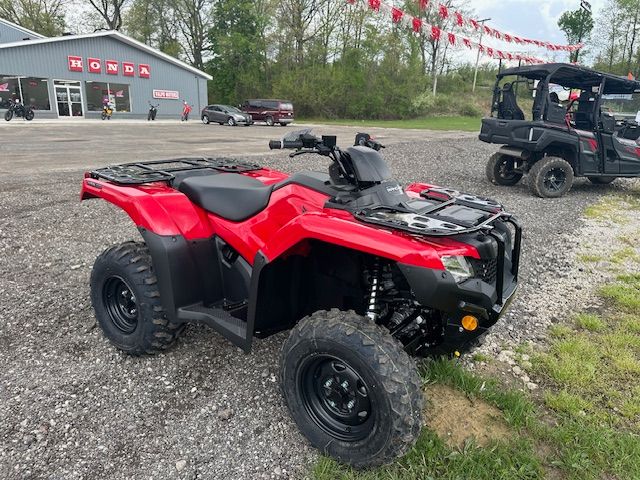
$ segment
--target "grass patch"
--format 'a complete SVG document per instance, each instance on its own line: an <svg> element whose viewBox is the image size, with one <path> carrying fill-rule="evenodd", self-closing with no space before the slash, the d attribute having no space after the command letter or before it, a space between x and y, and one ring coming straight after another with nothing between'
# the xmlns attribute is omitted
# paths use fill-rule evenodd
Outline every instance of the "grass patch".
<svg viewBox="0 0 640 480"><path fill-rule="evenodd" d="M633 274L629 275L619 275L616 282L603 286L600 290L601 294L606 298L611 300L620 308L632 314L640 314L640 274Z"/></svg>
<svg viewBox="0 0 640 480"><path fill-rule="evenodd" d="M440 117L434 116L434 117L400 120L377 120L333 119L324 119L312 118L298 119L300 123L306 123L330 125L336 125L362 127L373 127L390 128L413 129L440 130L454 130L476 132L480 131L481 121L481 117L444 116Z"/></svg>
<svg viewBox="0 0 640 480"><path fill-rule="evenodd" d="M596 263L601 261L605 259L602 256L594 254L580 254L577 259L583 263Z"/></svg>
<svg viewBox="0 0 640 480"><path fill-rule="evenodd" d="M581 313L576 316L576 325L580 328L595 332L604 330L605 325L598 315L585 313Z"/></svg>

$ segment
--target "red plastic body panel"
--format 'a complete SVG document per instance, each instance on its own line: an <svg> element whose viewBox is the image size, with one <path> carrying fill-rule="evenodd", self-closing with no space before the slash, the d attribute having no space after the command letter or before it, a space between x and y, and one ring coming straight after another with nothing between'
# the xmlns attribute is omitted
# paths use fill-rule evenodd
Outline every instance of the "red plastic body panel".
<svg viewBox="0 0 640 480"><path fill-rule="evenodd" d="M251 265L259 250L271 261L285 254L305 240L313 239L368 253L410 265L443 270L440 255L461 255L480 258L474 247L447 237L420 237L403 232L370 225L356 220L348 211L324 208L329 196L296 184L291 184L275 190L266 209L246 221L234 222L221 218L204 210L191 202L184 194L162 183L132 186L124 186L86 177L83 181L81 199L102 198L123 209L138 227L147 229L159 235L182 235L188 240L202 239L217 235L239 252ZM286 178L286 173L263 169L247 174L267 184L276 183ZM413 184L407 190L408 195L415 196L430 185Z"/></svg>

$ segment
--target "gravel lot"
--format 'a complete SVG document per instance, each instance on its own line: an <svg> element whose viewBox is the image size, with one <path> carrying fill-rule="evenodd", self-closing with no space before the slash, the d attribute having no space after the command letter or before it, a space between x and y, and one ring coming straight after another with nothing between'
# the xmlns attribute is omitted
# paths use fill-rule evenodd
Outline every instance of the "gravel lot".
<svg viewBox="0 0 640 480"><path fill-rule="evenodd" d="M157 479L192 478L221 479L301 478L316 456L297 431L282 402L276 381L277 353L284 335L255 341L253 353L245 355L205 327L189 327L173 350L155 357L130 358L113 349L98 330L89 301L88 281L93 260L106 246L139 236L126 215L102 201L77 202L82 170L41 172L37 166L14 173L9 155L0 156L0 288L0 479L96 479L100 478ZM495 149L464 134L423 134L424 140L389 145L384 154L400 181L428 181L499 199L520 218L525 228L520 294L507 317L497 326L485 349L497 353L502 344L541 336L542 312L563 314L572 290L558 295L559 286L579 289L580 285L571 281L573 253L582 210L602 193L628 188L631 182L619 181L609 186L594 186L580 179L567 197L555 201L532 197L525 184L503 189L490 185L484 175L485 160ZM281 153L258 159L262 164L291 172L301 169L324 169L327 160L306 155L292 160ZM3 144L0 155L22 147ZM154 151L152 158L162 158L163 152Z"/></svg>

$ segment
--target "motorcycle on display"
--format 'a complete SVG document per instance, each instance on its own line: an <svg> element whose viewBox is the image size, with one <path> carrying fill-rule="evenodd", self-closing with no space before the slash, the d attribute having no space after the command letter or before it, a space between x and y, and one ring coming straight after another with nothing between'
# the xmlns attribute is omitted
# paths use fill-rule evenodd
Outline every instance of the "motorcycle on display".
<svg viewBox="0 0 640 480"><path fill-rule="evenodd" d="M103 120L107 119L110 120L112 116L113 111L113 107L109 104L105 104L104 106L103 104L103 109L101 115L101 119Z"/></svg>
<svg viewBox="0 0 640 480"><path fill-rule="evenodd" d="M30 121L34 118L35 114L33 108L30 106L27 107L19 101L11 101L7 111L4 116L6 121L10 121L14 116L19 117L23 117L25 120Z"/></svg>
<svg viewBox="0 0 640 480"><path fill-rule="evenodd" d="M157 112L159 105L160 104L154 105L149 102L149 106L150 106L147 119L149 121L154 121L156 118Z"/></svg>

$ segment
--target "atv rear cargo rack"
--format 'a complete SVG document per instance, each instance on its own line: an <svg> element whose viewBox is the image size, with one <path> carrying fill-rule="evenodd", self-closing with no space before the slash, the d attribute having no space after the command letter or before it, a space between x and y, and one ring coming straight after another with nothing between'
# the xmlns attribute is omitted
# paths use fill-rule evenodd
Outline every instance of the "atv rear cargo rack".
<svg viewBox="0 0 640 480"><path fill-rule="evenodd" d="M252 171L260 169L259 165L227 158L199 157L201 158L181 158L120 164L97 169L90 172L91 178L107 180L122 185L137 185L156 182L172 182L175 178L175 174L186 171L210 169L221 172L236 173Z"/></svg>

